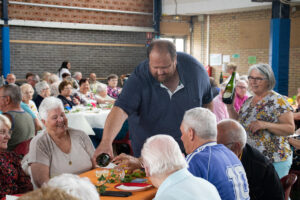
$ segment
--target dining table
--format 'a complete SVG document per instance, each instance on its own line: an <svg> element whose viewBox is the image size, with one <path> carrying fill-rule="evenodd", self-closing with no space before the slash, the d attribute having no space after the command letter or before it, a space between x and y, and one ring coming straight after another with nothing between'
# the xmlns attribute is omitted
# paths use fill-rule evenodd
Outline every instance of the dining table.
<svg viewBox="0 0 300 200"><path fill-rule="evenodd" d="M68 126L71 128L81 130L87 134L88 135L95 135L95 133L93 129L97 128L98 129L103 129L105 124L106 119L111 110L109 109L103 109L99 108L87 107L79 106L81 107L76 107L66 113L66 116L68 120Z"/></svg>
<svg viewBox="0 0 300 200"><path fill-rule="evenodd" d="M124 199L137 200L149 200L154 198L157 191L157 189L156 188L152 186L152 187L145 189L147 190L140 191L136 191L132 192L132 195L127 197L120 197L106 196L102 196L100 195L101 200L116 200L120 199L126 200ZM108 169L96 168L95 169L88 171L79 175L81 177L86 177L95 185L99 184L98 183L98 178L96 174L100 171L102 170L106 170ZM106 191L121 191L115 188L115 186L120 183L118 182L116 183L112 183L108 184L108 183L105 184L107 187ZM150 178L145 177L148 179L148 182L146 182L151 184L151 183L149 179Z"/></svg>

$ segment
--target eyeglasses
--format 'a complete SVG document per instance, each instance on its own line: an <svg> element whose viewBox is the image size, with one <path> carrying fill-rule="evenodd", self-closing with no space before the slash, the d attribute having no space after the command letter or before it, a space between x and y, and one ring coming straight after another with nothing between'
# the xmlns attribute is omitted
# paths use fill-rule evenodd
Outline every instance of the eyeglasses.
<svg viewBox="0 0 300 200"><path fill-rule="evenodd" d="M247 89L247 87L241 86L237 86L237 88L242 89Z"/></svg>
<svg viewBox="0 0 300 200"><path fill-rule="evenodd" d="M4 136L7 135L11 136L12 134L12 130L7 130L3 129L1 130L0 131L0 135Z"/></svg>
<svg viewBox="0 0 300 200"><path fill-rule="evenodd" d="M260 82L267 79L267 78L256 77L248 76L248 80L251 81L255 81Z"/></svg>
<svg viewBox="0 0 300 200"><path fill-rule="evenodd" d="M2 97L8 97L6 96L0 96L0 97L4 98Z"/></svg>

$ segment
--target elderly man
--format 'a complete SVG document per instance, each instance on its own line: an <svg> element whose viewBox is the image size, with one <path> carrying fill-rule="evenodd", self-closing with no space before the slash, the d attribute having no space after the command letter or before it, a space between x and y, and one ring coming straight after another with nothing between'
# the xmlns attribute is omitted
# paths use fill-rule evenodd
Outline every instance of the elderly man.
<svg viewBox="0 0 300 200"><path fill-rule="evenodd" d="M215 185L222 199L223 200L249 200L249 192L246 174L242 165L238 158L230 150L224 146L216 143L217 135L217 124L215 115L210 110L199 107L186 111L180 128L182 133L182 139L187 155L186 159L189 166L188 169L194 176L201 177Z"/></svg>
<svg viewBox="0 0 300 200"><path fill-rule="evenodd" d="M156 135L148 139L144 145L142 151L142 161L144 165L147 176L149 176L151 181L154 186L158 188L155 198L155 200L168 200L166 199L179 200L196 200L207 199L212 200L221 199L215 187L210 183L204 179L193 176L187 169L187 165L183 155L182 154L178 144L176 142L171 136L165 135Z"/></svg>
<svg viewBox="0 0 300 200"><path fill-rule="evenodd" d="M235 91L236 93L234 101L234 107L237 113L240 109L243 104L248 98L247 92L248 86L247 82L244 80L238 80L236 86Z"/></svg>
<svg viewBox="0 0 300 200"><path fill-rule="evenodd" d="M245 169L248 180L250 192L250 196L251 200L255 200L276 199L280 200L284 199L284 194L282 186L279 178L270 160L268 159L256 149L251 147L249 144L246 144L246 132L242 126L238 122L231 119L225 119L218 123L217 127L218 131L217 142L226 146L232 151L239 157Z"/></svg>
<svg viewBox="0 0 300 200"><path fill-rule="evenodd" d="M210 83L207 73L202 65L195 59L189 55L182 53L176 53L176 49L173 43L165 40L156 40L149 45L147 52L148 59L142 62L129 77L122 91L108 117L105 124L102 140L94 155L94 160L100 153L105 152L113 156L112 147L112 143L127 118L129 123L129 129L133 151L135 156L140 156L141 149L144 143L147 138L157 134L165 134L173 136L183 151L183 146L180 140L180 124L185 111L191 108L200 106L211 107L212 95Z"/></svg>
<svg viewBox="0 0 300 200"><path fill-rule="evenodd" d="M96 94L97 88L99 85L104 84L99 82L98 82L96 78L96 74L95 73L91 73L89 76L90 90L94 93Z"/></svg>
<svg viewBox="0 0 300 200"><path fill-rule="evenodd" d="M11 84L11 83L15 84L16 80L16 76L13 74L8 74L6 78L6 82L7 84Z"/></svg>
<svg viewBox="0 0 300 200"><path fill-rule="evenodd" d="M16 146L17 148L17 152L23 153L27 153L29 145L30 144L25 142L30 140L35 134L35 129L34 122L31 116L20 107L20 105L22 98L20 90L18 86L14 84L8 84L0 87L0 109L3 113L3 114L9 118L13 125L12 128L12 133L11 138L8 143L8 150L11 151L16 150ZM24 142L24 146L17 147L18 145Z"/></svg>

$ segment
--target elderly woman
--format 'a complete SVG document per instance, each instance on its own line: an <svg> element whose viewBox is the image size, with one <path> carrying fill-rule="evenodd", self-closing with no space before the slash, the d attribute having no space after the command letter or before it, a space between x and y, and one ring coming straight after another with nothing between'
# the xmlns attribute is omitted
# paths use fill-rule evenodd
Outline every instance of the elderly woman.
<svg viewBox="0 0 300 200"><path fill-rule="evenodd" d="M68 121L65 115L62 101L54 97L49 97L44 99L40 106L39 111L42 121L46 128L43 132L32 139L28 156L28 162L31 168L32 177L36 186L39 187L46 182L52 177L65 173L79 174L93 168L92 161L92 157L94 152L94 148L88 136L84 132L74 129L68 128Z"/></svg>
<svg viewBox="0 0 300 200"><path fill-rule="evenodd" d="M80 98L82 104L86 105L89 104L98 104L97 99L94 94L90 91L90 88L88 80L89 79L83 78L79 81L79 92L78 94Z"/></svg>
<svg viewBox="0 0 300 200"><path fill-rule="evenodd" d="M295 127L293 117L292 108L283 96L273 91L275 84L275 79L274 74L270 66L266 64L258 64L250 67L248 74L249 84L254 96L248 98L242 106L238 114L233 105L228 105L228 110L231 117L239 120L239 121L244 127L247 132L248 136L247 142L254 147L271 160L280 178L288 174L292 161L292 152L286 136L291 135L294 131Z"/></svg>
<svg viewBox="0 0 300 200"><path fill-rule="evenodd" d="M96 91L96 98L97 98L99 103L101 104L108 103L114 103L115 101L116 100L111 97L107 95L107 86L104 84L100 83L97 88Z"/></svg>
<svg viewBox="0 0 300 200"><path fill-rule="evenodd" d="M34 100L35 103L37 107L38 109L40 105L44 98L48 97L49 95L50 97L50 88L47 82L46 81L42 81L42 82L37 83L35 86L36 89L38 94L36 98Z"/></svg>
<svg viewBox="0 0 300 200"><path fill-rule="evenodd" d="M11 123L9 119L3 115L0 114L0 186L1 184L0 191L0 200L8 194L13 194L24 193L28 191L32 190L32 185L30 179L23 171L21 165L21 157L15 153L6 151L8 142L10 138L11 134L10 127L11 129Z"/></svg>
<svg viewBox="0 0 300 200"><path fill-rule="evenodd" d="M235 93L236 91L235 96L235 100L234 105L236 112L239 112L240 109L243 104L248 98L247 92L248 86L247 82L244 80L238 80L236 84Z"/></svg>
<svg viewBox="0 0 300 200"><path fill-rule="evenodd" d="M78 105L79 103L78 99L75 98L71 95L73 87L72 88L72 83L68 81L62 81L59 86L59 89L60 95L57 96L62 102L65 108L72 108L74 106Z"/></svg>
<svg viewBox="0 0 300 200"><path fill-rule="evenodd" d="M115 99L117 99L119 95L120 94L122 89L118 87L117 88L118 82L118 76L115 74L110 74L107 79L108 83L107 94L111 97Z"/></svg>
<svg viewBox="0 0 300 200"><path fill-rule="evenodd" d="M49 78L49 83L51 96L55 96L55 97L59 95L58 87L60 83L59 77L55 74L51 74Z"/></svg>
<svg viewBox="0 0 300 200"><path fill-rule="evenodd" d="M26 84L22 84L22 86L20 86L21 91L22 95L22 102L23 102L28 105L32 112L37 116L38 116L38 111L36 106L34 102L32 101L34 90L30 84L24 83Z"/></svg>

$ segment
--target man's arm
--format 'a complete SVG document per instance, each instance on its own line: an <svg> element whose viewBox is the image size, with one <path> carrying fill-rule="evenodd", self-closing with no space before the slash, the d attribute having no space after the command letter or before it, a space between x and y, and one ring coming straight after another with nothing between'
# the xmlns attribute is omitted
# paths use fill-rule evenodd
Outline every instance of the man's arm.
<svg viewBox="0 0 300 200"><path fill-rule="evenodd" d="M213 101L211 101L211 102L207 104L203 104L203 107L209 109L212 113L213 111Z"/></svg>
<svg viewBox="0 0 300 200"><path fill-rule="evenodd" d="M298 113L294 113L293 112L294 120L300 120L300 112L296 112Z"/></svg>
<svg viewBox="0 0 300 200"><path fill-rule="evenodd" d="M112 144L114 139L117 135L122 127L123 123L124 123L128 116L124 111L123 109L117 106L114 106L108 116L105 123L102 139L100 144L95 151L93 157L93 162L96 167L96 158L99 154L104 153L108 153L113 159L113 155Z"/></svg>

